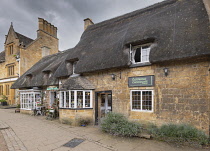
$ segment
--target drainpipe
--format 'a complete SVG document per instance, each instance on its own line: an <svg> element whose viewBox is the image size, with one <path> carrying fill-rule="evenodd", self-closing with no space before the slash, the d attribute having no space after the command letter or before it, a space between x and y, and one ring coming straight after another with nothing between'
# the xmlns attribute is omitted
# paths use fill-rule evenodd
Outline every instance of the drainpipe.
<svg viewBox="0 0 210 151"><path fill-rule="evenodd" d="M20 76L20 54L15 56L16 60L18 63L19 64L18 69L18 74L17 72L19 78Z"/></svg>
<svg viewBox="0 0 210 151"><path fill-rule="evenodd" d="M16 60L19 64L19 65L18 69L19 67L18 71L19 69L18 74L19 78L20 76L20 56L18 55L16 56Z"/></svg>

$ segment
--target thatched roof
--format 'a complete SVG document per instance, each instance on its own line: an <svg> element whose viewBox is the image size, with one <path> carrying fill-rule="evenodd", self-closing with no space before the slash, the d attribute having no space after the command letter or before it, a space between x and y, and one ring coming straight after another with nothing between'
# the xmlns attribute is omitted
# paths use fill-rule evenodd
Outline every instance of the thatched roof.
<svg viewBox="0 0 210 151"><path fill-rule="evenodd" d="M130 66L129 57L129 44L143 44L149 42L153 42L157 45L151 49L150 58L150 63L155 63L165 61L185 58L205 55L209 54L210 44L209 22L207 13L202 0L184 0L180 1L176 0L168 0L144 9L138 10L128 14L93 25L89 26L83 34L79 43L74 49L74 53L69 54L67 59L78 58L79 60L75 72L80 73L89 72L111 68Z"/></svg>
<svg viewBox="0 0 210 151"><path fill-rule="evenodd" d="M61 90L91 90L95 89L94 85L87 80L86 78L79 76L75 77L71 77L67 79L63 85L62 84Z"/></svg>
<svg viewBox="0 0 210 151"><path fill-rule="evenodd" d="M78 61L75 68L75 73L82 73L91 72L113 68L124 67L129 67L131 64L129 60L129 50L130 44L135 45L144 44L150 42L154 44L150 52L150 57L149 59L151 63L155 63L179 59L204 56L205 55L210 55L210 37L209 20L208 15L202 0L167 0L143 9L139 10L96 24L89 26L82 35L78 44L74 48L67 50L61 61L57 59L60 63L58 68L54 72L54 77L66 77L72 74L69 70L67 63L77 59ZM37 70L42 67L42 63L51 60L43 57L43 60L36 65ZM48 62L46 66L56 63L52 58L53 62ZM30 70L33 70L33 66ZM42 71L43 69L38 70Z"/></svg>
<svg viewBox="0 0 210 151"><path fill-rule="evenodd" d="M43 57L41 60L34 65L27 71L13 84L11 88L27 88L36 87L47 86L51 86L58 85L58 79L54 76L57 69L65 58L68 51L64 51L55 54Z"/></svg>

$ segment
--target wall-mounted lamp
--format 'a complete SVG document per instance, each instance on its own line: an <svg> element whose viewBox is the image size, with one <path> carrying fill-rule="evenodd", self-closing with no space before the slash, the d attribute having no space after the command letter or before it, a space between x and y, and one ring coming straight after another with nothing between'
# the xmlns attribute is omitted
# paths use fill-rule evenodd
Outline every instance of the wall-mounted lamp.
<svg viewBox="0 0 210 151"><path fill-rule="evenodd" d="M165 68L163 69L165 76L168 76L169 69L168 68Z"/></svg>
<svg viewBox="0 0 210 151"><path fill-rule="evenodd" d="M111 74L112 81L113 80L115 80L117 76L118 77L121 79L121 71L119 75L119 76L115 74Z"/></svg>

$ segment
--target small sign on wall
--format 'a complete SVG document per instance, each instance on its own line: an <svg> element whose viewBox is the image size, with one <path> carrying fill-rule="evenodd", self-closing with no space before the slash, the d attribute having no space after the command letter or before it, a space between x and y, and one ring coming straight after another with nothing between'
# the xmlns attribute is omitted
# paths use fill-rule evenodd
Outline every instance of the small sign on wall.
<svg viewBox="0 0 210 151"><path fill-rule="evenodd" d="M150 87L154 86L154 76L152 75L150 76L143 76L133 77L129 77L128 82L128 86L131 87Z"/></svg>
<svg viewBox="0 0 210 151"><path fill-rule="evenodd" d="M58 87L54 86L51 86L47 87L47 90L58 90Z"/></svg>

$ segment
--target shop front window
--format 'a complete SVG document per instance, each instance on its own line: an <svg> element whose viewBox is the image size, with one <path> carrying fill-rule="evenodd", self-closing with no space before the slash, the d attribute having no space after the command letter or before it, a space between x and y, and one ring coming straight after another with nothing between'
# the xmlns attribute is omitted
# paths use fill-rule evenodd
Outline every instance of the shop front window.
<svg viewBox="0 0 210 151"><path fill-rule="evenodd" d="M20 103L21 109L26 109L30 110L31 109L35 109L36 107L37 102L41 102L41 91L30 91L23 90L19 91L20 93Z"/></svg>
<svg viewBox="0 0 210 151"><path fill-rule="evenodd" d="M90 90L72 90L70 91L61 91L60 94L60 108L92 108L92 91Z"/></svg>

